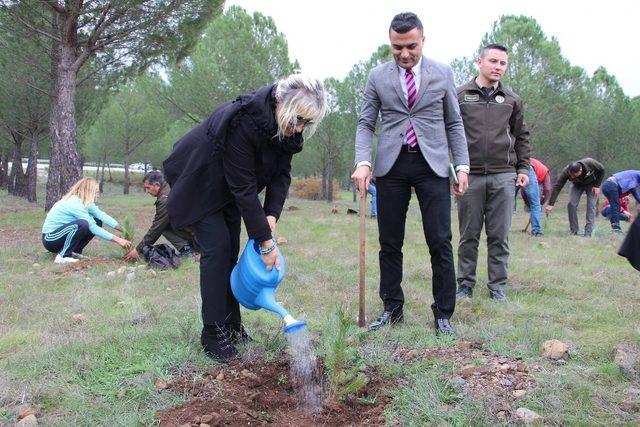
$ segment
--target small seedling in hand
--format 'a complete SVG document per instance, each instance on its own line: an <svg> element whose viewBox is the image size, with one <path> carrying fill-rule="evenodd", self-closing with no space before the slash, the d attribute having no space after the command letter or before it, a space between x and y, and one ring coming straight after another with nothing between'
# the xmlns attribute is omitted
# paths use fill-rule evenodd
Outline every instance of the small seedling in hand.
<svg viewBox="0 0 640 427"><path fill-rule="evenodd" d="M131 216L127 216L123 222L120 225L122 229L124 239L132 242L135 235L135 225L133 220ZM127 251L128 253L128 249L124 249L126 253Z"/></svg>

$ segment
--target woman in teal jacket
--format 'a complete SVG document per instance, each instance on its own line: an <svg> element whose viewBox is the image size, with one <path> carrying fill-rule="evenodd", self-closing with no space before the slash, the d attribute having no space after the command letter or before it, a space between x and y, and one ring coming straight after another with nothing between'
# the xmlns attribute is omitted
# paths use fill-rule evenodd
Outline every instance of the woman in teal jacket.
<svg viewBox="0 0 640 427"><path fill-rule="evenodd" d="M100 210L95 203L98 193L98 183L92 178L82 178L72 186L70 190L54 205L47 215L42 230L42 241L45 248L52 253L57 253L54 262L60 264L76 262L80 259L85 258L82 254L83 249L95 235L105 240L113 242L126 249L130 248L131 242L114 235L101 227L103 223L117 230L122 231L122 229L115 219Z"/></svg>

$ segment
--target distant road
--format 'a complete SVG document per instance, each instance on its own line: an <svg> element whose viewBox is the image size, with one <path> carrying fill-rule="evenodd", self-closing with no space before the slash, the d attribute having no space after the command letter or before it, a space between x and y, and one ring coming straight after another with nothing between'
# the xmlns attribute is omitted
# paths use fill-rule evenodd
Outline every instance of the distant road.
<svg viewBox="0 0 640 427"><path fill-rule="evenodd" d="M121 165L111 165L110 168L113 173L113 171L120 172L124 172L124 167ZM48 169L49 165L50 164L38 161L37 167L39 170L43 170ZM83 168L84 171L95 171L98 166L92 165L85 165ZM136 168L130 167L130 173L144 173L145 170ZM27 162L23 162L23 169L26 170L27 166ZM9 162L8 167L11 168L12 166L12 162ZM108 170L106 167L104 171Z"/></svg>

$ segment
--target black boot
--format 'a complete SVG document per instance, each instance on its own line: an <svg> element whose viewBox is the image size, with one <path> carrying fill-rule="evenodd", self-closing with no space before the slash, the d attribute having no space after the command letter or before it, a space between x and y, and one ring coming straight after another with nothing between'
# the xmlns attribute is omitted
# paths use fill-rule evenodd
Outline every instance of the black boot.
<svg viewBox="0 0 640 427"><path fill-rule="evenodd" d="M227 363L236 357L238 354L237 350L229 339L226 332L224 325L204 325L201 336L201 345L206 355L222 363Z"/></svg>
<svg viewBox="0 0 640 427"><path fill-rule="evenodd" d="M241 323L225 323L224 327L228 338L232 344L236 345L239 344L245 344L253 341L253 339L249 336Z"/></svg>

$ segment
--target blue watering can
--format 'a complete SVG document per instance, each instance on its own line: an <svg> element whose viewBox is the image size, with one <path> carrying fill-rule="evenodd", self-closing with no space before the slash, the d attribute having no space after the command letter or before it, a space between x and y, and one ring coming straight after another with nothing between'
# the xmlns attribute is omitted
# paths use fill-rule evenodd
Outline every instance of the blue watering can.
<svg viewBox="0 0 640 427"><path fill-rule="evenodd" d="M261 258L259 244L253 240L249 240L238 262L232 271L230 279L232 291L239 303L246 308L253 310L257 310L261 308L280 314L285 323L283 333L292 333L306 328L307 323L303 321L298 321L294 318L280 305L275 300L275 291L283 279L286 269L284 259L279 252L280 270L272 269L272 271L267 271L264 263Z"/></svg>

